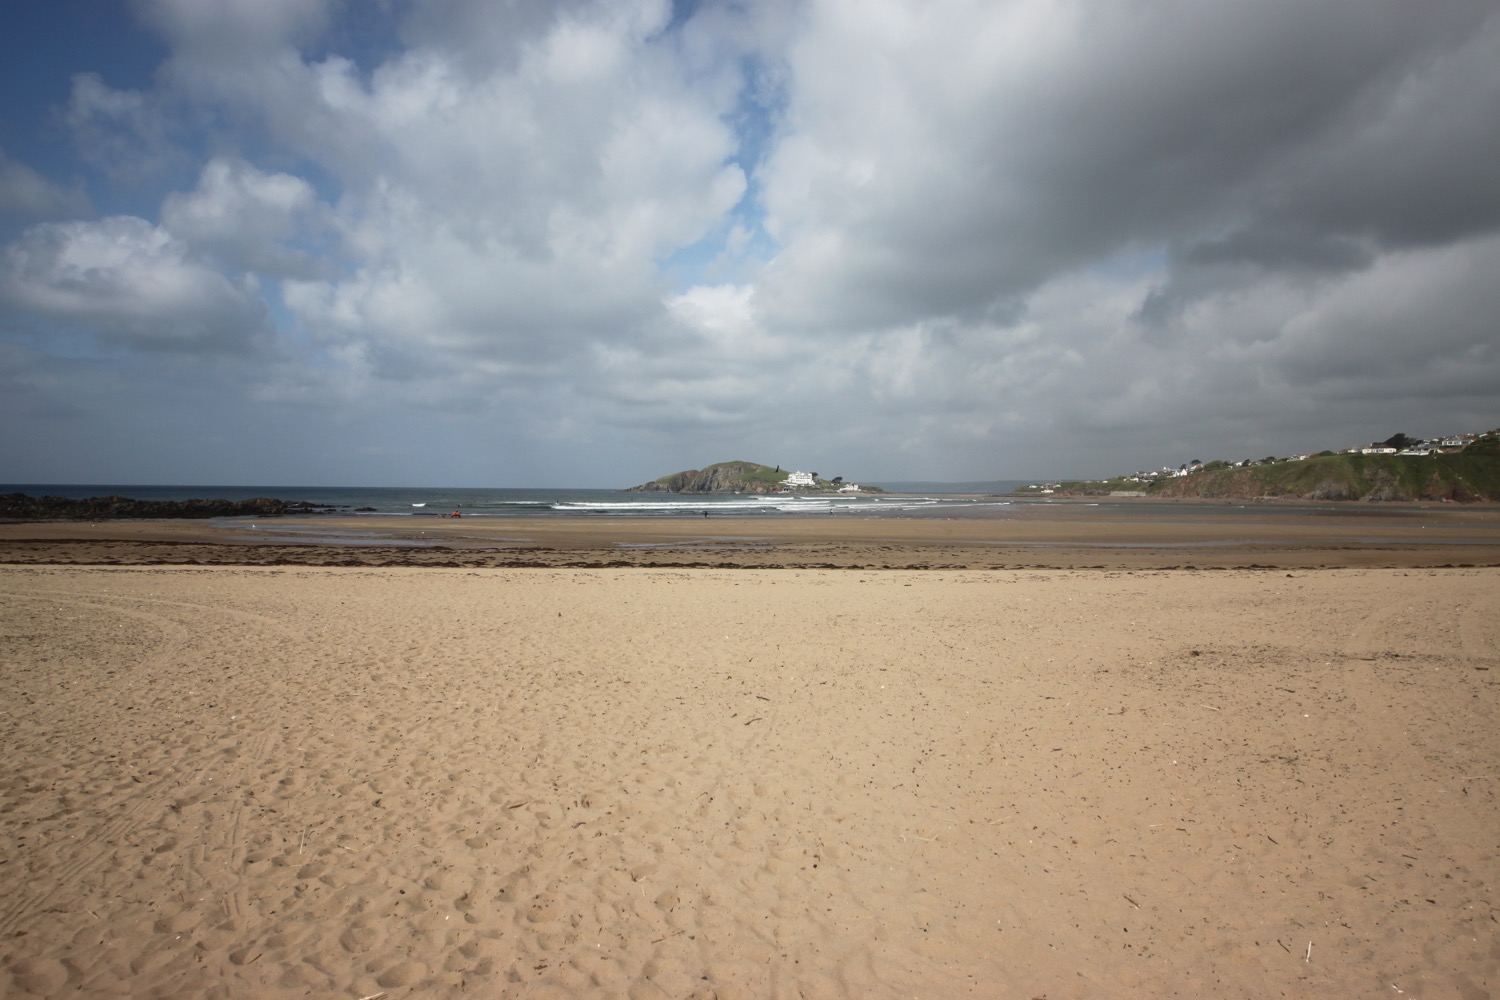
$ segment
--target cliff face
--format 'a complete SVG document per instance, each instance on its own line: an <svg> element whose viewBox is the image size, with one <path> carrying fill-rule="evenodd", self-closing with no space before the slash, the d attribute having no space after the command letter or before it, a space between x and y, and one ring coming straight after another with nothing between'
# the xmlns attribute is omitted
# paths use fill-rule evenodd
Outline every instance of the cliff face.
<svg viewBox="0 0 1500 1000"><path fill-rule="evenodd" d="M689 470L665 476L651 482L628 488L632 492L717 493L770 493L786 475L762 464L746 462L724 462L699 470Z"/></svg>

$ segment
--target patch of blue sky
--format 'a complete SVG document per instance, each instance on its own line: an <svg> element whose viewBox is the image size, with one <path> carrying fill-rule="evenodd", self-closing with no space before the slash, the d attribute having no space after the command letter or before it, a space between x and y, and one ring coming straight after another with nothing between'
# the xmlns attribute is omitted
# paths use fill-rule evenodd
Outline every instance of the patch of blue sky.
<svg viewBox="0 0 1500 1000"><path fill-rule="evenodd" d="M703 4L703 0L672 0L670 18L667 24L662 30L662 34L668 34L679 29L694 16Z"/></svg>
<svg viewBox="0 0 1500 1000"><path fill-rule="evenodd" d="M1087 267L1088 272L1106 278L1124 281L1142 280L1162 274L1167 270L1169 262L1169 249L1165 246L1158 244L1147 246L1133 246L1112 255L1098 259Z"/></svg>
<svg viewBox="0 0 1500 1000"><path fill-rule="evenodd" d="M47 162L38 162L43 155L58 155L48 147L58 146L71 159L71 140L61 119L72 96L74 75L85 72L98 73L112 88L141 90L152 85L155 70L168 53L166 47L134 18L125 4L83 0L7 3L0 20L6 40L0 66L0 141L14 157L51 176L57 176Z"/></svg>
<svg viewBox="0 0 1500 1000"><path fill-rule="evenodd" d="M281 282L275 279L260 278L260 297L266 307L269 318L278 335L284 339L297 340L302 339L302 331L296 318L284 301Z"/></svg>
<svg viewBox="0 0 1500 1000"><path fill-rule="evenodd" d="M77 128L68 120L79 78L92 77L112 94L150 97L155 89L157 71L171 53L163 40L134 17L128 4L80 0L8 3L0 19L5 38L0 56L0 149L10 159L40 173L62 187L82 187L96 217L127 215L157 221L165 194L194 190L203 164L214 155L238 156L267 172L282 171L307 179L324 202L336 204L342 187L315 161L274 148L256 127L220 119L200 108L196 128L149 136L136 135L129 122L97 114ZM396 22L386 4L352 4L305 56L313 61L333 55L351 59L365 77L400 47ZM33 220L7 219L3 234L8 238Z"/></svg>
<svg viewBox="0 0 1500 1000"><path fill-rule="evenodd" d="M736 135L736 150L728 161L740 167L746 179L746 191L721 223L695 243L679 249L659 262L658 267L674 292L701 284L718 284L736 279L746 265L757 265L770 260L778 250L778 243L765 231L759 172L776 136L777 125L786 103L785 89L777 82L777 75L759 56L747 55L740 60L743 84L735 109L725 120ZM680 16L684 6L696 9L697 3L675 5L673 17Z"/></svg>
<svg viewBox="0 0 1500 1000"><path fill-rule="evenodd" d="M679 292L695 286L732 283L742 278L746 270L769 260L775 255L777 246L760 225L758 211L742 213L738 209L696 243L679 249L658 262L658 269L670 291Z"/></svg>
<svg viewBox="0 0 1500 1000"><path fill-rule="evenodd" d="M699 240L668 255L658 262L658 269L672 291L681 291L692 286L736 281L745 269L767 262L776 254L779 245L764 229L764 209L759 197L759 187L750 171L746 169L747 188L740 200L721 221Z"/></svg>
<svg viewBox="0 0 1500 1000"><path fill-rule="evenodd" d="M67 120L77 76L91 72L114 90L146 90L152 86L155 70L167 53L166 47L134 18L126 5L85 0L50 0L44 3L7 3L0 21L5 38L0 59L0 146L9 158L44 175L63 188L82 186L98 214L144 214L143 209L159 207L159 196L140 187L116 191L103 170L79 162L79 141Z"/></svg>
<svg viewBox="0 0 1500 1000"><path fill-rule="evenodd" d="M740 58L740 69L743 82L735 108L729 120L739 143L734 158L754 185L754 179L775 139L778 124L784 113L787 102L787 94L780 74L761 57L751 54Z"/></svg>
<svg viewBox="0 0 1500 1000"><path fill-rule="evenodd" d="M365 0L342 6L337 17L332 20L325 34L302 52L303 56L309 63L318 63L330 58L344 59L353 63L362 82L368 85L375 71L388 61L400 55L404 49L400 33L400 22L387 3Z"/></svg>

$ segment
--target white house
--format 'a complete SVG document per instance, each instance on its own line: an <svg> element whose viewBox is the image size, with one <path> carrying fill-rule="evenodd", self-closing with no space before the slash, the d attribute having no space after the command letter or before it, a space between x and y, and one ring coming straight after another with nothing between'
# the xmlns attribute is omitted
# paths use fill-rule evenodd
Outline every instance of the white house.
<svg viewBox="0 0 1500 1000"><path fill-rule="evenodd" d="M1361 449L1361 453L1366 455L1375 454L1397 454L1397 449L1393 447L1383 446L1367 447Z"/></svg>
<svg viewBox="0 0 1500 1000"><path fill-rule="evenodd" d="M812 474L799 471L788 473L783 485L794 487L812 487L816 485Z"/></svg>

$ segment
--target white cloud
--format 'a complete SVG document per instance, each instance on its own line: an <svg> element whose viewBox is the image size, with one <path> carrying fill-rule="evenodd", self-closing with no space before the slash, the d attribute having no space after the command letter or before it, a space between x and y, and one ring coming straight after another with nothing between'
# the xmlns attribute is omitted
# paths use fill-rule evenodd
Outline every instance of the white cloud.
<svg viewBox="0 0 1500 1000"><path fill-rule="evenodd" d="M236 282L190 259L187 248L163 229L135 217L113 217L94 222L43 223L30 229L0 255L0 295L6 303L67 328L85 329L105 340L144 351L246 354L263 349L269 330L265 309L253 282Z"/></svg>
<svg viewBox="0 0 1500 1000"><path fill-rule="evenodd" d="M174 124L169 110L158 95L112 88L96 73L84 72L74 76L71 98L63 116L84 161L120 182L132 186L141 185L167 175L173 165L183 162L187 155L173 139Z"/></svg>
<svg viewBox="0 0 1500 1000"><path fill-rule="evenodd" d="M381 65L363 83L350 63L325 63L311 70L318 81L313 114L340 118L333 142L355 136L346 149L312 149L346 184L336 215L355 267L344 279L288 286L287 303L305 327L328 339L368 338L390 378L444 377L486 359L502 379L582 360L591 339L627 337L662 307L657 261L718 225L745 192L744 173L730 161L736 140L721 118L727 109L699 93L651 36L664 22L666 6L651 3L635 10L606 5L563 15L516 45L515 58L486 74L457 58L438 37ZM355 150L379 149L377 175ZM284 111L265 110L267 120L281 120Z"/></svg>
<svg viewBox="0 0 1500 1000"><path fill-rule="evenodd" d="M315 191L307 181L286 173L267 174L241 161L215 158L204 166L197 188L190 193L170 193L162 205L162 227L176 238L213 255L225 269L278 275L311 277L327 271L329 267L314 260L307 250L290 244L299 238L314 238L329 224L326 207L319 203Z"/></svg>
<svg viewBox="0 0 1500 1000"><path fill-rule="evenodd" d="M333 417L382 411L462 416L466 442L497 426L545 454L674 455L667 467L734 456L796 461L784 449L824 441L849 475L963 479L1133 466L1178 446L1211 453L1213 444L1325 425L1336 436L1395 396L1469 415L1491 405L1478 385L1494 372L1493 295L1500 194L1487 169L1500 155L1500 17L1487 0L1415 7L1404 0L1344 0L1108 5L1040 0L709 2L675 7L664 0L500 4L452 0L400 5L155 0L138 8L171 49L150 86L116 87L81 66L66 115L86 159L162 204L159 221L124 217L35 227L3 251L4 297L32 337L49 323L145 351L269 349L239 379L259 406L327 407ZM67 186L0 159L0 197L60 208Z"/></svg>
<svg viewBox="0 0 1500 1000"><path fill-rule="evenodd" d="M135 5L142 19L164 34L178 53L190 53L193 58L223 62L253 59L256 54L316 38L327 26L331 5L325 0L217 0L213 3L203 3L198 0L137 0Z"/></svg>

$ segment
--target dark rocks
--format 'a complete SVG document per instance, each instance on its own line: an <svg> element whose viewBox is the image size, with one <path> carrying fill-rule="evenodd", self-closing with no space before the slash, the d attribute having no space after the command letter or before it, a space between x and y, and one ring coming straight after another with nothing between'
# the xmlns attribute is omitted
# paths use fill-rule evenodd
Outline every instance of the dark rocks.
<svg viewBox="0 0 1500 1000"><path fill-rule="evenodd" d="M146 501L116 495L83 499L74 499L51 496L36 498L18 492L0 495L0 518L11 520L89 520L112 519L199 518L250 516L267 518L330 512L333 508L301 501L290 501L268 498L255 498L242 500L202 499Z"/></svg>
<svg viewBox="0 0 1500 1000"><path fill-rule="evenodd" d="M627 492L662 492L696 494L717 493L767 494L779 490L786 475L758 463L735 461L715 464L701 470L689 470L662 477L654 481L629 488Z"/></svg>
<svg viewBox="0 0 1500 1000"><path fill-rule="evenodd" d="M652 482L628 488L628 492L711 493L737 493L766 494L773 491L773 487L767 483L750 481L718 470L689 470Z"/></svg>

